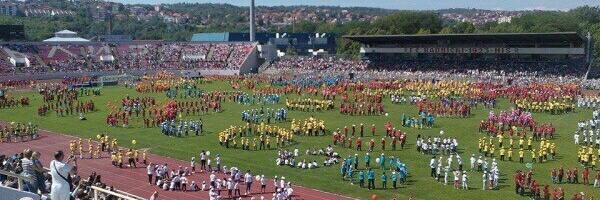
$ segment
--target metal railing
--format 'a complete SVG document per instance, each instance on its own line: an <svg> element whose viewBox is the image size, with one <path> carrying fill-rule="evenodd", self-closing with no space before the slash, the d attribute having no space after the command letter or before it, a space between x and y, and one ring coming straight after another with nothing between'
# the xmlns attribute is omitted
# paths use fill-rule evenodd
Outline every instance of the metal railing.
<svg viewBox="0 0 600 200"><path fill-rule="evenodd" d="M33 182L31 178L27 177L26 177L22 175L7 171L3 170L0 170L0 174L5 175L9 177L12 177L17 179L18 186L18 190L23 191L24 187L24 183L23 181Z"/></svg>
<svg viewBox="0 0 600 200"><path fill-rule="evenodd" d="M147 199L134 195L130 194L126 192L120 191L112 191L102 188L95 186L91 186L91 189L92 187L94 197L93 200L101 200L101 194L111 195L112 196L116 197L121 200L145 200Z"/></svg>
<svg viewBox="0 0 600 200"><path fill-rule="evenodd" d="M92 191L93 189L94 199L92 200L101 200L101 195L99 194L104 194L114 196L122 200L146 200L146 199L126 192L117 190L116 191L112 191L95 186L91 186ZM31 178L18 174L11 172L3 170L0 170L0 174L15 178L17 179L18 187L19 192L24 190L24 181L33 182Z"/></svg>

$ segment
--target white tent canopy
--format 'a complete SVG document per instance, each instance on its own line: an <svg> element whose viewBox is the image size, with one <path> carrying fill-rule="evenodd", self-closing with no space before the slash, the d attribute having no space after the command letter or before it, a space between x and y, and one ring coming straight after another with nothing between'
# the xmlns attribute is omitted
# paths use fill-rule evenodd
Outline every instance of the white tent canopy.
<svg viewBox="0 0 600 200"><path fill-rule="evenodd" d="M115 60L113 55L101 55L100 58L101 61L106 62L113 62Z"/></svg>
<svg viewBox="0 0 600 200"><path fill-rule="evenodd" d="M91 41L77 36L77 33L69 30L61 30L63 31L56 32L54 37L44 40L44 42L89 42Z"/></svg>

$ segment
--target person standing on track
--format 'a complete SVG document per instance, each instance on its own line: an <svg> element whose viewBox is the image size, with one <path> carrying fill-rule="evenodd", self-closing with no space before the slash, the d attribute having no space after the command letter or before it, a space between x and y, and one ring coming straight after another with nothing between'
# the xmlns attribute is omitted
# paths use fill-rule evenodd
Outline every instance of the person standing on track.
<svg viewBox="0 0 600 200"><path fill-rule="evenodd" d="M264 194L266 190L266 181L264 175L261 175L260 179L261 187L261 194Z"/></svg>
<svg viewBox="0 0 600 200"><path fill-rule="evenodd" d="M128 164L130 168L137 168L135 158L134 153L132 149L129 149L126 153L126 155L128 159Z"/></svg>
<svg viewBox="0 0 600 200"><path fill-rule="evenodd" d="M201 171L202 173L205 169L206 170L207 155L205 151L203 149L200 155L201 169L200 173Z"/></svg>
<svg viewBox="0 0 600 200"><path fill-rule="evenodd" d="M155 170L155 167L153 163L148 163L150 164L146 167L147 169L147 173L149 184L151 184L152 186L153 174Z"/></svg>
<svg viewBox="0 0 600 200"><path fill-rule="evenodd" d="M251 170L248 170L244 177L245 178L246 188L245 195L247 195L251 194L251 188L253 180L253 177L250 171Z"/></svg>

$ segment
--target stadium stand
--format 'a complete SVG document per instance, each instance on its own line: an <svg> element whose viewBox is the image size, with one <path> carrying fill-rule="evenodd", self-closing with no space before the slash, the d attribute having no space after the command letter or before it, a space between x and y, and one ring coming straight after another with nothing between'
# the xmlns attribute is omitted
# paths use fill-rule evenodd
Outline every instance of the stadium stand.
<svg viewBox="0 0 600 200"><path fill-rule="evenodd" d="M0 47L0 74L8 74L13 72L14 70L14 64L13 66L11 62L10 64L9 56L6 54L5 49L6 48Z"/></svg>
<svg viewBox="0 0 600 200"><path fill-rule="evenodd" d="M254 47L254 45L238 44L234 44L232 47L232 51L230 57L230 67L235 68L239 68L242 64L245 59L250 53Z"/></svg>
<svg viewBox="0 0 600 200"><path fill-rule="evenodd" d="M247 58L256 47L256 43L192 43L180 42L176 43L166 42L131 42L119 44L95 43L77 44L11 43L0 44L3 50L0 62L0 75L15 73L85 72L127 70L182 70L199 69L222 70L239 70ZM23 57L30 63L17 67L11 66L9 61L10 57Z"/></svg>
<svg viewBox="0 0 600 200"><path fill-rule="evenodd" d="M211 52L209 58L209 60L222 62L226 61L229 56L231 52L231 44L221 43L220 44L216 44L212 46Z"/></svg>
<svg viewBox="0 0 600 200"><path fill-rule="evenodd" d="M9 155L0 154L0 187L0 191L8 192L4 195L19 197L31 196L40 199L39 195L43 196L42 200L47 197L52 186L52 179L48 169L44 167L43 172L33 171L35 179L22 175L26 168L30 167L22 165L26 160L32 160L35 166L37 161L36 152L33 152L33 157L29 159L24 156L27 151L31 154L31 150L25 150L24 153ZM71 190L71 195L76 199L116 199L135 200L144 199L125 192L119 191L113 187L105 184L102 180L101 175L94 172L88 175L84 175L76 173L71 174L70 178L74 186ZM40 166L42 164L38 162Z"/></svg>
<svg viewBox="0 0 600 200"><path fill-rule="evenodd" d="M587 72L590 51L586 45L586 39L575 32L559 32L555 33L509 33L487 34L440 34L418 35L367 35L345 36L343 37L362 44L360 51L362 58L370 61L369 68L376 70L441 71L465 72L470 70L514 72L525 72L543 75L582 76Z"/></svg>

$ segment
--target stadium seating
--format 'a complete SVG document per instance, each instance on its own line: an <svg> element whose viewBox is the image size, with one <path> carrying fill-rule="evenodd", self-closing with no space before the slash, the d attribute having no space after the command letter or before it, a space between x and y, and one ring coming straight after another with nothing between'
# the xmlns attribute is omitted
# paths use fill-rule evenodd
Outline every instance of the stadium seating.
<svg viewBox="0 0 600 200"><path fill-rule="evenodd" d="M230 44L226 44L222 43L220 44L216 44L212 46L210 55L209 60L223 62L227 60L231 52L231 48Z"/></svg>
<svg viewBox="0 0 600 200"><path fill-rule="evenodd" d="M18 53L28 58L31 64L29 67L22 67L17 70L6 63L7 59L0 59L0 74L43 72L98 71L129 70L140 70L149 69L153 70L170 69L228 69L239 70L256 45L249 43L190 43L180 42L176 43L168 42L137 42L124 44L106 44L102 43L82 44L65 44L55 45L43 43L36 44L32 43L1 44L2 47Z"/></svg>
<svg viewBox="0 0 600 200"><path fill-rule="evenodd" d="M30 67L24 66L20 67L14 71L17 73L40 72L49 71L45 68L45 64L41 63L41 59L37 58L39 50L36 45L24 44L6 44L1 46L5 49L4 53L8 54L9 51L15 58L20 58L24 57L28 59L30 63Z"/></svg>
<svg viewBox="0 0 600 200"><path fill-rule="evenodd" d="M4 50L6 50L2 47L0 47L0 74L9 74L13 72L14 72L14 66L10 63L9 58L9 57Z"/></svg>
<svg viewBox="0 0 600 200"><path fill-rule="evenodd" d="M235 44L231 47L233 48L230 57L230 67L236 68L240 67L251 52L254 47L254 45L244 44Z"/></svg>

